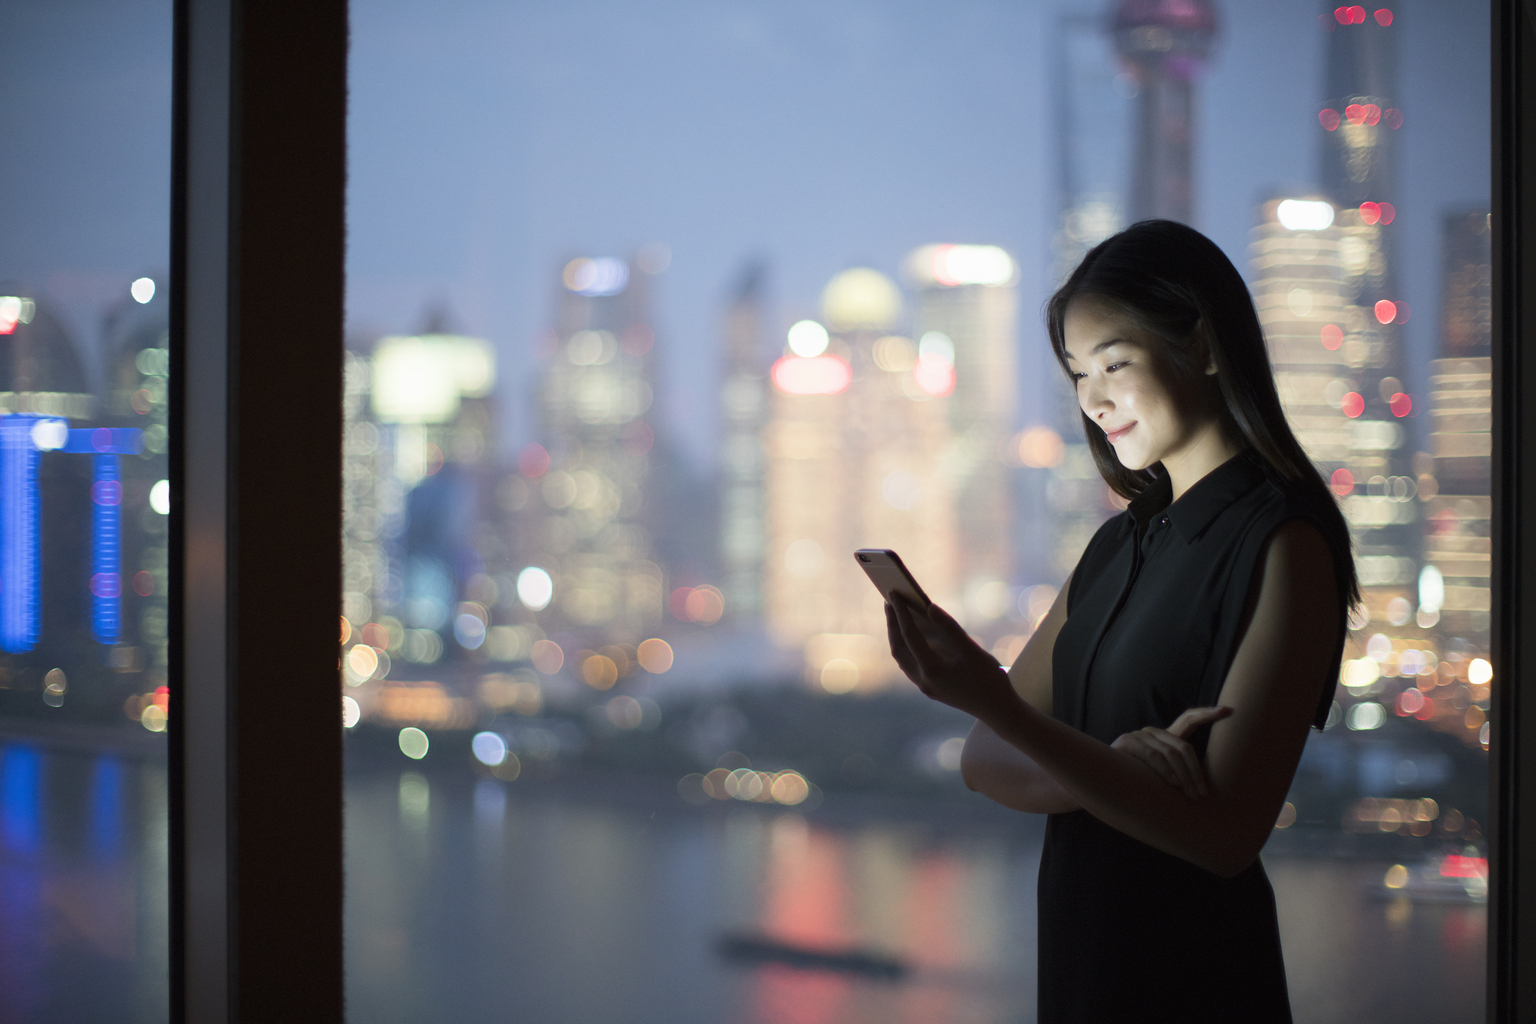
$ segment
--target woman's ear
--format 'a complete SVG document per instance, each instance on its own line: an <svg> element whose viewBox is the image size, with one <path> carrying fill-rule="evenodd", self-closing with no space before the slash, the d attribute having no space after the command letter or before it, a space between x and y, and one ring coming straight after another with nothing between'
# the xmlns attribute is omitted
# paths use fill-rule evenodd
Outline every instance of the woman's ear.
<svg viewBox="0 0 1536 1024"><path fill-rule="evenodd" d="M1205 356L1206 363L1204 374L1208 376L1215 376L1219 371L1214 359L1214 347L1211 343L1211 339L1203 317L1196 323L1193 334L1198 340Z"/></svg>

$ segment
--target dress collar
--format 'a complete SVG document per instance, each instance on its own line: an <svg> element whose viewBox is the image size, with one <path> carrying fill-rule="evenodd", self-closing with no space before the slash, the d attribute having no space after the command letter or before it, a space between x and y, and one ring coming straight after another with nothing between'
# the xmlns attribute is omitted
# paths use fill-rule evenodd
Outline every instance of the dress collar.
<svg viewBox="0 0 1536 1024"><path fill-rule="evenodd" d="M1129 503L1129 511L1138 520L1144 522L1162 512L1186 542L1194 540L1217 515L1267 478L1259 457L1250 447L1241 452L1204 476L1193 485L1176 501L1171 501L1171 483L1166 472L1160 474L1157 479Z"/></svg>

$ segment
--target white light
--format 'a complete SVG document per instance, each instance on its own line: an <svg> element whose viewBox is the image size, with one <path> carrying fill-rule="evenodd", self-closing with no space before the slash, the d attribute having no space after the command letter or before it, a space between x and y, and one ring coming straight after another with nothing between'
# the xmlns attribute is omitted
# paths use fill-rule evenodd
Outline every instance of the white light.
<svg viewBox="0 0 1536 1024"><path fill-rule="evenodd" d="M495 381L495 356L488 343L480 339L447 335L431 335L423 337L388 337L376 345L371 362L372 409L384 423L446 423L458 414L461 396L480 396L489 392Z"/></svg>
<svg viewBox="0 0 1536 1024"><path fill-rule="evenodd" d="M1425 565L1421 571L1419 579L1419 603L1422 610L1437 614L1444 606L1444 585L1442 572L1433 565Z"/></svg>
<svg viewBox="0 0 1536 1024"><path fill-rule="evenodd" d="M827 331L820 323L810 320L802 320L791 326L788 332L788 344L793 354L806 358L812 358L820 355L828 348L829 338Z"/></svg>
<svg viewBox="0 0 1536 1024"><path fill-rule="evenodd" d="M568 262L562 274L562 281L569 290L585 296L596 297L616 295L623 292L628 282L629 271L626 262L613 258L601 258L595 259L579 258Z"/></svg>
<svg viewBox="0 0 1536 1024"><path fill-rule="evenodd" d="M151 278L142 277L132 282L130 289L130 293L134 300L141 304L148 304L154 297L156 290L155 282Z"/></svg>
<svg viewBox="0 0 1536 1024"><path fill-rule="evenodd" d="M171 503L170 485L168 479L161 479L151 487L149 495L149 504L154 511L162 515L169 515Z"/></svg>
<svg viewBox="0 0 1536 1024"><path fill-rule="evenodd" d="M361 716L360 704L350 696L342 696L342 721L344 728L351 728L356 726Z"/></svg>
<svg viewBox="0 0 1536 1024"><path fill-rule="evenodd" d="M493 732L479 732L473 737L471 745L473 754L481 763L491 767L498 766L506 760L507 748L505 741L501 736Z"/></svg>
<svg viewBox="0 0 1536 1024"><path fill-rule="evenodd" d="M936 284L948 287L968 285L1002 286L1010 283L1016 277L1016 266L1007 251L996 246L943 244L922 247L910 255L907 265L908 273L916 281L923 284Z"/></svg>
<svg viewBox="0 0 1536 1024"><path fill-rule="evenodd" d="M930 331L923 335L919 343L919 359L936 360L950 365L954 364L954 346L952 340L946 335L937 331Z"/></svg>
<svg viewBox="0 0 1536 1024"><path fill-rule="evenodd" d="M544 609L550 603L553 593L553 582L549 572L533 565L522 570L517 579L516 588L519 599L529 610L538 611Z"/></svg>
<svg viewBox="0 0 1536 1024"><path fill-rule="evenodd" d="M1314 231L1326 229L1333 224L1335 215L1333 205L1325 201L1303 200L1284 200L1279 203L1277 209L1277 217L1283 228L1294 231Z"/></svg>
<svg viewBox="0 0 1536 1024"><path fill-rule="evenodd" d="M1369 731L1380 727L1386 719L1386 711L1381 704L1376 702L1366 702L1352 706L1346 714L1346 724L1349 729L1356 731Z"/></svg>
<svg viewBox="0 0 1536 1024"><path fill-rule="evenodd" d="M40 451L57 450L64 447L68 439L68 430L67 421L60 419L41 419L36 422L31 430L30 435L34 448Z"/></svg>
<svg viewBox="0 0 1536 1024"><path fill-rule="evenodd" d="M415 727L406 727L400 730L398 737L398 743L402 753L413 759L419 760L425 757L429 748L429 739L423 731Z"/></svg>

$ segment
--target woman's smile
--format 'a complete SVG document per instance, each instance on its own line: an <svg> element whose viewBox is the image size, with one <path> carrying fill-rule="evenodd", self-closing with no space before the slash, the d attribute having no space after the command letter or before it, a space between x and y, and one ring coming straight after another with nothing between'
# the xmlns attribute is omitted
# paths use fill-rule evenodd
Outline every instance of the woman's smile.
<svg viewBox="0 0 1536 1024"><path fill-rule="evenodd" d="M1124 437L1136 426L1136 421L1132 422L1116 429L1106 431L1106 437L1110 444L1114 444Z"/></svg>

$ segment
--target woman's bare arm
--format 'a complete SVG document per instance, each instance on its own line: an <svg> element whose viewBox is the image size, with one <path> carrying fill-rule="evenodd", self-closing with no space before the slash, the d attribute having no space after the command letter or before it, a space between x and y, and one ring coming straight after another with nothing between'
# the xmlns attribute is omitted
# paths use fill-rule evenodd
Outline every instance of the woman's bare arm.
<svg viewBox="0 0 1536 1024"><path fill-rule="evenodd" d="M968 787L1011 809L1034 813L1062 813L1079 809L1080 804L1031 758L1015 746L1004 741L982 721L976 722L967 738L962 753L961 774ZM1065 621L1069 579L1063 585L1051 607L1008 672L1009 681L1020 698L1047 716L1052 713L1052 653L1057 636Z"/></svg>
<svg viewBox="0 0 1536 1024"><path fill-rule="evenodd" d="M1148 763L1059 722L1022 699L983 650L975 646L941 609L931 613L931 620L947 629L947 650L937 652L918 636L912 608L892 611L902 665L927 694L975 715L1002 739L1028 755L1088 811L1120 831L1226 878L1238 874L1253 861L1270 833L1300 757L1317 697L1314 687L1296 685L1297 680L1322 679L1330 672L1338 610L1330 552L1318 529L1295 520L1275 532L1264 557L1252 613L1218 702L1232 709L1229 717L1212 726L1205 767L1211 796L1195 801L1167 782Z"/></svg>

